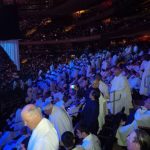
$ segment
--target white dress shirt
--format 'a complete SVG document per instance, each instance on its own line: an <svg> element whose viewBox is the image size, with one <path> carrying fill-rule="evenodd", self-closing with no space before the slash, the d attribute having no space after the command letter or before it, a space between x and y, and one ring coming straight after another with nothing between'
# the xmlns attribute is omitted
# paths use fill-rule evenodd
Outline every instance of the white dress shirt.
<svg viewBox="0 0 150 150"><path fill-rule="evenodd" d="M92 134L90 134L85 138L83 140L82 147L86 150L101 150L101 145L99 140L98 137Z"/></svg>
<svg viewBox="0 0 150 150"><path fill-rule="evenodd" d="M115 99L115 102L109 104L110 111L115 114L121 111L124 106L125 108L125 113L128 114L129 114L129 109L133 107L132 103L132 99L130 87L128 81L126 77L121 74L119 76L115 76L111 83L112 84L111 88L110 101L114 101ZM113 93L115 93L115 95L113 98Z"/></svg>
<svg viewBox="0 0 150 150"><path fill-rule="evenodd" d="M29 141L27 150L58 150L59 146L59 142L58 138L57 133L53 126L48 119L45 118L44 117L33 131L31 137Z"/></svg>

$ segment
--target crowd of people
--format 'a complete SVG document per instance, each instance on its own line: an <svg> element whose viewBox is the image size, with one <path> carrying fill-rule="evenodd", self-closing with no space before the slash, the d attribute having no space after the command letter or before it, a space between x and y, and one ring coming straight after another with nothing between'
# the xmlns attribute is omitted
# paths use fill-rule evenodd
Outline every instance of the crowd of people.
<svg viewBox="0 0 150 150"><path fill-rule="evenodd" d="M96 35L101 32L102 28L102 26L95 25L91 26L92 25L88 26L87 25L86 30L84 26L78 27L78 28L74 26L62 27L57 27L56 29L56 26L53 30L49 30L49 28L44 28L40 27L36 30L39 32L36 32L32 35L29 37L33 40L40 40L44 41L49 40L64 40L64 39L66 40L71 38L71 39L75 38L76 40L76 37L82 37Z"/></svg>
<svg viewBox="0 0 150 150"><path fill-rule="evenodd" d="M150 49L144 50L140 49L137 45L129 46L125 48L121 48L114 52L106 50L99 51L94 54L90 53L83 54L79 57L74 57L68 62L56 64L53 63L49 66L45 66L43 60L43 67L38 68L38 73L30 77L24 82L19 83L15 81L13 83L13 89L15 90L17 86L25 90L27 94L25 100L20 99L21 103L15 112L13 112L7 120L5 128L1 132L0 143L0 147L5 150L12 149L45 150L56 150L61 149L72 150L98 150L105 149L112 150L114 139L116 138L118 145L125 147L127 146L128 150L148 150L150 147L149 141L150 137L148 132L150 127L150 62L149 58L150 54ZM141 101L138 107L135 101L137 99ZM135 113L131 113L133 109Z"/></svg>
<svg viewBox="0 0 150 150"><path fill-rule="evenodd" d="M5 52L1 46L0 47L0 91L9 84L10 80L12 80L13 76L14 76L16 75L12 73L15 72L17 70L15 65L14 64L9 58L9 57L6 52Z"/></svg>
<svg viewBox="0 0 150 150"><path fill-rule="evenodd" d="M122 31L126 31L128 32L133 29L134 31L137 27L138 28L144 24L146 24L149 22L149 18L145 17L147 18L140 18L134 19L129 21L125 19L123 21L119 21L119 18L115 18L111 19L112 18L104 19L102 22L96 21L94 23L90 22L84 22L77 24L76 23L68 25L63 25L58 23L57 25L53 23L53 20L51 20L48 18L40 19L40 21L39 21L29 18L20 22L20 26L21 30L24 34L26 39L30 39L33 41L47 41L52 40L56 41L61 40L75 39L85 37L97 35L101 34L103 37L103 35L108 36L106 35L113 36L113 35L115 32L120 33L125 33ZM128 27L131 26L133 27L129 30ZM137 25L136 22L139 22Z"/></svg>

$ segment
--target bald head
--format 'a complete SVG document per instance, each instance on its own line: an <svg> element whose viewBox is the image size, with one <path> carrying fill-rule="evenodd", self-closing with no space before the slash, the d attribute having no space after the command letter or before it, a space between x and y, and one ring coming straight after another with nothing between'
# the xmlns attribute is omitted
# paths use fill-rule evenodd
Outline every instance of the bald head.
<svg viewBox="0 0 150 150"><path fill-rule="evenodd" d="M36 106L32 104L27 104L29 105L26 105L23 109L21 113L22 118L25 124L26 125L31 129L37 128L36 127L42 119L42 115L40 109L36 107Z"/></svg>

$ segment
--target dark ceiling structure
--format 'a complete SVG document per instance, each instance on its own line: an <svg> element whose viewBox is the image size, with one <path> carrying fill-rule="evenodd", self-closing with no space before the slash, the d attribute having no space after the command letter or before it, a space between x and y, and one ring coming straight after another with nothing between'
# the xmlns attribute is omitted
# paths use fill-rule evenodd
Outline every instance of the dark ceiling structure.
<svg viewBox="0 0 150 150"><path fill-rule="evenodd" d="M111 26L113 29L106 33L105 31L101 33L101 37L110 39L134 37L139 35L148 34L150 33L150 0L1 0L0 3L3 4L14 4L18 6L20 22L21 26L23 26L25 21L32 22L36 23L36 28L40 26L41 29L43 27L38 24L42 24L41 23L44 18L51 18L52 22L49 28L52 28L52 26L56 26L61 24L64 26L82 26L90 24L94 22L101 24L106 28ZM88 10L88 12L82 20L82 16L78 18L73 16L73 13L80 10ZM108 23L104 24L103 21L109 19L111 20ZM23 31L28 31L29 29L28 27L23 27ZM34 26L30 28L34 28Z"/></svg>

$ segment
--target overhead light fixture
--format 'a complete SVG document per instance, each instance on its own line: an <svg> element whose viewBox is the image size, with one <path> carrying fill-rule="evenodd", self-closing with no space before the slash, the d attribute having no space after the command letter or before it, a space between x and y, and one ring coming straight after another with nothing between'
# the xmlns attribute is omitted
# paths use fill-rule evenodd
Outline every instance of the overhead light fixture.
<svg viewBox="0 0 150 150"><path fill-rule="evenodd" d="M40 22L40 26L44 25L45 26L51 23L52 21L52 19L48 17L48 18L43 19L41 23Z"/></svg>
<svg viewBox="0 0 150 150"><path fill-rule="evenodd" d="M86 13L90 11L86 9L87 10L83 10L77 11L73 13L73 17L80 17L81 15Z"/></svg>
<svg viewBox="0 0 150 150"><path fill-rule="evenodd" d="M33 28L32 29L27 31L26 36L27 37L31 36L33 34L37 31L37 27Z"/></svg>
<svg viewBox="0 0 150 150"><path fill-rule="evenodd" d="M64 31L67 32L71 31L75 26L76 25L70 25L72 26L65 27Z"/></svg>

